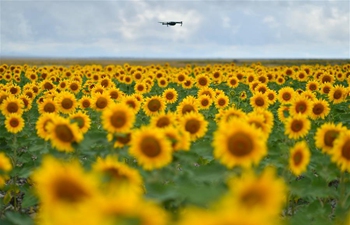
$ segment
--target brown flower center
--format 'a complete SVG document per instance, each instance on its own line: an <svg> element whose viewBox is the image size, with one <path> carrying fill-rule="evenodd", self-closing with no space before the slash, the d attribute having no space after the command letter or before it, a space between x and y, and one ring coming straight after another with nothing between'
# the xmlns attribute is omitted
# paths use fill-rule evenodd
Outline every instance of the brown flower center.
<svg viewBox="0 0 350 225"><path fill-rule="evenodd" d="M46 104L45 103L44 110L44 111L50 113L55 112L55 108L56 109L54 104L50 102Z"/></svg>
<svg viewBox="0 0 350 225"><path fill-rule="evenodd" d="M68 98L64 98L61 103L61 104L64 109L71 109L73 106L73 102L72 100Z"/></svg>
<svg viewBox="0 0 350 225"><path fill-rule="evenodd" d="M293 120L291 124L291 130L294 132L298 132L302 130L304 123L303 125L303 121L299 120Z"/></svg>
<svg viewBox="0 0 350 225"><path fill-rule="evenodd" d="M253 142L251 138L246 134L242 132L238 132L233 134L228 138L227 145L228 149L231 154L237 157L243 157L247 155L253 151Z"/></svg>
<svg viewBox="0 0 350 225"><path fill-rule="evenodd" d="M82 185L76 182L75 180L63 177L60 179L56 180L55 184L53 185L55 198L56 197L60 200L71 203L77 203L82 201L83 199L88 197L89 195Z"/></svg>
<svg viewBox="0 0 350 225"><path fill-rule="evenodd" d="M185 130L192 134L194 134L198 132L201 126L200 120L199 122L198 120L194 118L187 120L185 126Z"/></svg>
<svg viewBox="0 0 350 225"><path fill-rule="evenodd" d="M164 116L164 117L159 118L156 124L157 127L162 128L167 126L170 125L170 121L168 117Z"/></svg>
<svg viewBox="0 0 350 225"><path fill-rule="evenodd" d="M10 121L10 126L14 128L18 126L19 126L19 120L16 118L12 118Z"/></svg>
<svg viewBox="0 0 350 225"><path fill-rule="evenodd" d="M147 105L148 109L152 112L158 112L156 111L160 110L161 106L161 102L157 99L152 99L152 101L151 99Z"/></svg>
<svg viewBox="0 0 350 225"><path fill-rule="evenodd" d="M71 130L68 126L64 124L60 124L55 127L55 132L56 136L60 141L67 142L73 142L74 138L73 132Z"/></svg>
<svg viewBox="0 0 350 225"><path fill-rule="evenodd" d="M108 102L106 98L102 97L99 97L96 101L96 107L100 109L104 109L107 105Z"/></svg>
<svg viewBox="0 0 350 225"><path fill-rule="evenodd" d="M10 102L7 106L7 111L10 113L14 113L18 112L19 108L18 104L14 102Z"/></svg>
<svg viewBox="0 0 350 225"><path fill-rule="evenodd" d="M264 106L265 102L263 98L261 97L257 97L255 100L255 104L260 107Z"/></svg>
<svg viewBox="0 0 350 225"><path fill-rule="evenodd" d="M316 115L321 115L324 111L325 110L324 106L320 103L316 103L313 107L313 113Z"/></svg>
<svg viewBox="0 0 350 225"><path fill-rule="evenodd" d="M345 143L343 145L341 151L342 156L347 160L350 161L350 139L347 139Z"/></svg>
<svg viewBox="0 0 350 225"><path fill-rule="evenodd" d="M126 114L125 113L121 111L116 111L118 112L114 112L112 116L110 117L110 121L113 127L118 128L120 128L124 126L127 120Z"/></svg>
<svg viewBox="0 0 350 225"><path fill-rule="evenodd" d="M294 153L293 158L294 165L297 166L301 164L303 157L303 153L302 155L301 151L298 151Z"/></svg>
<svg viewBox="0 0 350 225"><path fill-rule="evenodd" d="M140 146L142 152L147 156L152 158L158 156L161 152L161 147L158 140L151 136L147 136L142 139Z"/></svg>
<svg viewBox="0 0 350 225"><path fill-rule="evenodd" d="M329 147L333 147L333 143L336 138L338 137L339 133L338 131L334 130L327 130L324 135L324 144Z"/></svg>

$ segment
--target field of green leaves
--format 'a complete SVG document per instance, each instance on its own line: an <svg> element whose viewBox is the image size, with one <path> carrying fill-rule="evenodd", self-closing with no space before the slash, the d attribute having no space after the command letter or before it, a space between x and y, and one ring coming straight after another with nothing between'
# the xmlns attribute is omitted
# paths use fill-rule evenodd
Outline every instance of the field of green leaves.
<svg viewBox="0 0 350 225"><path fill-rule="evenodd" d="M203 225L280 225L350 225L350 64L320 65L274 65L266 66L258 62L247 65L237 65L233 62L202 65L191 64L175 67L168 64L131 65L127 63L119 65L110 64L105 66L98 64L61 66L0 64L0 224L42 224L73 225L82 224Z"/></svg>

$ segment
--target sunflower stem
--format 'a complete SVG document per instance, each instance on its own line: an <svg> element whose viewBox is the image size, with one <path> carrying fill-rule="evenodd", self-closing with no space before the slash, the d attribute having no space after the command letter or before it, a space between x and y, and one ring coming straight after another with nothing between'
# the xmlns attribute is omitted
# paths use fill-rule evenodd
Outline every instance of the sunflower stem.
<svg viewBox="0 0 350 225"><path fill-rule="evenodd" d="M343 208L344 208L346 200L345 195L346 190L345 173L343 172L341 172L340 179L340 197L339 195L340 207Z"/></svg>
<svg viewBox="0 0 350 225"><path fill-rule="evenodd" d="M17 136L15 133L13 136L13 143L12 147L13 153L13 168L15 169L17 165ZM16 212L18 210L17 203L16 191L17 189L17 174L15 174L13 178L13 183L16 188L12 189L13 194L14 198L14 208Z"/></svg>

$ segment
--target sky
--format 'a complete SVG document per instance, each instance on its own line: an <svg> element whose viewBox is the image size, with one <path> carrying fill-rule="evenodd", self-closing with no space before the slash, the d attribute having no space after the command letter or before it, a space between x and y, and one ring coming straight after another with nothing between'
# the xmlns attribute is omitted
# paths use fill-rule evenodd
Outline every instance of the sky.
<svg viewBox="0 0 350 225"><path fill-rule="evenodd" d="M285 0L256 1L250 0L193 0L189 1L181 0L163 1L137 0L69 0L0 0L0 57L23 57L108 58L216 58L235 59L252 58L256 59L279 58L335 58L350 59L350 0L326 0L322 1L300 0L289 1ZM161 21L182 21L184 25L168 26L161 25Z"/></svg>

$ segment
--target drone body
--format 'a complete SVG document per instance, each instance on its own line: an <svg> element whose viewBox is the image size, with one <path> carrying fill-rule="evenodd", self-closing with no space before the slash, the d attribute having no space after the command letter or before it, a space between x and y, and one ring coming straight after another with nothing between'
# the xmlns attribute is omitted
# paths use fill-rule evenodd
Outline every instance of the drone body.
<svg viewBox="0 0 350 225"><path fill-rule="evenodd" d="M183 23L182 22L182 21L177 22L173 21L169 21L171 22L158 22L162 24L162 25L171 26L175 26L177 24L181 24L181 27Z"/></svg>

